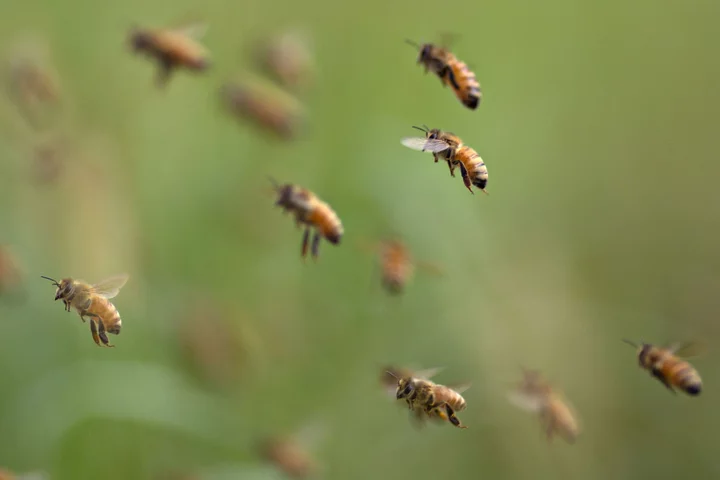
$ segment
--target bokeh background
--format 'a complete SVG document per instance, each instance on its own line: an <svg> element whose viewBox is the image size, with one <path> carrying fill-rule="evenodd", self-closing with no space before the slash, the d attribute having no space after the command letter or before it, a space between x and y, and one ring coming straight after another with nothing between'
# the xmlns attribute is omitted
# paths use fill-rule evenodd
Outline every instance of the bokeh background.
<svg viewBox="0 0 720 480"><path fill-rule="evenodd" d="M204 479L287 478L257 453L257 441L271 435L315 432L301 438L330 479L428 479L435 478L556 479L719 478L717 414L720 204L718 200L718 2L605 1L397 2L186 1L5 1L0 18L0 40L6 77L17 52L44 50L61 88L61 106L39 127L30 126L6 89L0 99L0 239L23 269L21 284L0 297L0 465L16 472L42 471L54 479L153 479L171 470ZM235 76L255 74L248 51L258 39L296 27L309 35L316 63L314 84L299 96L308 112L308 125L295 142L284 142L226 113L217 90ZM445 367L438 382L471 381L463 431L443 425L417 430L378 384L383 365ZM131 25L166 26L190 16L208 22L204 40L214 65L204 76L179 72L164 91L154 87L155 65L129 52L127 34ZM53 301L54 288L39 275L97 280L124 271L132 278L114 302L123 316L123 334L111 337L114 350L95 347L87 325ZM274 207L266 175L310 188L336 208L347 233L338 247L323 242L318 263L299 260L301 232ZM536 418L507 403L505 393L520 376L520 365L539 369L572 400L584 428L576 445L546 441ZM699 339L710 347L695 362L707 385L701 397L674 396L638 368L635 354L621 338L660 343ZM489 195L472 195L428 155L402 148L398 140L423 123L455 132L482 155L490 171ZM436 40L445 32L456 35L452 48L478 75L485 97L477 111L466 110L433 76L424 75L405 39ZM402 236L416 257L443 266L444 277L417 274L402 298L389 297L379 286L377 258L358 247L391 234Z"/></svg>

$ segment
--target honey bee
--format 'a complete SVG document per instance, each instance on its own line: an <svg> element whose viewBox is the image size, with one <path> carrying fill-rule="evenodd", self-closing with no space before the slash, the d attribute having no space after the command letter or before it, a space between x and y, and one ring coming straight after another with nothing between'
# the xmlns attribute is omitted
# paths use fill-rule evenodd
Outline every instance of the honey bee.
<svg viewBox="0 0 720 480"><path fill-rule="evenodd" d="M320 237L324 237L335 246L339 243L344 232L342 224L338 216L328 204L322 201L314 194L308 190L292 184L279 185L275 180L271 178L273 186L278 195L275 205L281 206L285 213L290 212L294 214L297 226L306 225L302 243L301 256L306 257L308 249L311 227L316 230L312 243L311 251L314 258L318 258Z"/></svg>
<svg viewBox="0 0 720 480"><path fill-rule="evenodd" d="M175 69L182 68L192 71L202 72L209 68L210 64L208 52L197 40L203 35L206 29L205 25L196 24L182 28L150 29L133 28L130 34L130 43L133 50L138 53L142 53L155 59L159 65L157 80L158 86L162 87L166 85L171 75Z"/></svg>
<svg viewBox="0 0 720 480"><path fill-rule="evenodd" d="M11 251L9 246L5 245L0 245L0 295L4 295L13 292L15 292L23 296L24 292L21 288L23 280L23 274L22 269L19 264L14 255Z"/></svg>
<svg viewBox="0 0 720 480"><path fill-rule="evenodd" d="M399 294L403 292L406 285L412 278L416 269L421 269L434 274L439 275L443 273L440 268L429 263L417 261L413 259L407 247L401 240L396 238L383 241L375 245L366 245L364 250L379 250L380 254L381 276L382 285L389 294Z"/></svg>
<svg viewBox="0 0 720 480"><path fill-rule="evenodd" d="M322 471L321 466L314 457L312 450L317 447L319 443L323 442L327 435L327 431L323 424L309 423L294 435L284 435L270 437L261 442L260 452L267 462L272 464L291 478L299 480L315 477Z"/></svg>
<svg viewBox="0 0 720 480"><path fill-rule="evenodd" d="M259 84L252 84L247 82L240 84L227 84L221 90L221 96L228 107L236 116L253 121L259 126L268 130L284 140L291 140L296 137L304 121L304 112L300 103L294 98L287 94L276 89L271 89Z"/></svg>
<svg viewBox="0 0 720 480"><path fill-rule="evenodd" d="M695 355L694 351L700 346L694 343L674 344L667 347L659 347L649 344L643 343L639 345L629 340L622 340L637 349L640 367L649 371L651 375L659 380L666 388L675 393L675 389L679 389L692 396L698 396L702 390L702 380L696 369L686 361L682 360L681 356L689 357Z"/></svg>
<svg viewBox="0 0 720 480"><path fill-rule="evenodd" d="M84 323L86 317L90 317L90 326L93 339L97 345L101 346L100 341L107 347L115 347L109 343L106 332L116 335L120 333L122 323L119 312L109 300L115 297L128 280L128 275L123 274L107 278L97 284L91 285L79 280L68 278L63 279L59 282L49 277L40 277L51 281L57 287L55 300L61 299L65 306L66 311L70 311L71 307L75 308Z"/></svg>
<svg viewBox="0 0 720 480"><path fill-rule="evenodd" d="M574 443L580 431L577 416L572 408L560 392L556 390L543 378L539 372L523 369L524 377L515 390L508 394L508 400L521 409L539 414L541 424L545 430L548 441L552 440L554 434L559 434L569 443Z"/></svg>
<svg viewBox="0 0 720 480"><path fill-rule="evenodd" d="M395 377L397 381L396 399L405 399L409 409L417 414L422 410L429 417L439 417L447 420L458 428L466 428L457 417L455 413L466 409L466 401L461 395L469 386L465 386L454 389L447 386L434 383L427 378L427 374L423 376L410 375L406 376L397 376L394 372L387 370L388 374Z"/></svg>
<svg viewBox="0 0 720 480"><path fill-rule="evenodd" d="M419 50L417 64L424 64L426 74L429 70L437 75L444 86L450 86L461 103L471 110L476 110L482 98L480 85L475 75L464 62L459 61L448 49L429 43L420 45L410 40L405 41Z"/></svg>
<svg viewBox="0 0 720 480"><path fill-rule="evenodd" d="M455 176L454 169L459 165L465 186L473 195L472 184L487 194L486 188L488 180L488 171L486 165L476 151L462 143L461 139L452 133L442 131L438 129L430 129L426 126L422 127L412 126L426 134L425 138L413 137L405 137L400 141L403 145L414 150L432 152L436 164L441 157L448 163L451 176Z"/></svg>
<svg viewBox="0 0 720 480"><path fill-rule="evenodd" d="M310 78L313 67L313 59L306 40L299 33L291 32L286 32L260 44L257 49L255 56L260 68L275 78L284 86L294 88L306 85L310 82Z"/></svg>

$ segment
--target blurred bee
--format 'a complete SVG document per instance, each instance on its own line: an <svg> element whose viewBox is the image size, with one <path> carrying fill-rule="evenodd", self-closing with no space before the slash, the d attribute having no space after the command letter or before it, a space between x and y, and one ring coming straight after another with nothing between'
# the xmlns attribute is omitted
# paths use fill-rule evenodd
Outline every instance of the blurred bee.
<svg viewBox="0 0 720 480"><path fill-rule="evenodd" d="M50 280L57 287L55 300L61 299L65 305L65 309L69 312L72 306L79 313L81 320L85 323L85 317L90 317L90 326L93 339L98 346L101 340L106 347L112 347L105 332L117 335L121 329L121 320L119 312L109 300L115 297L128 280L129 276L124 274L111 277L95 285L91 285L79 280L68 278L63 279L59 282L49 277L40 277Z"/></svg>
<svg viewBox="0 0 720 480"><path fill-rule="evenodd" d="M437 75L444 86L450 86L460 102L471 110L475 110L481 101L482 96L479 83L475 75L464 62L459 61L448 49L429 43L420 45L410 40L405 41L419 50L417 63L425 65L425 72L431 71Z"/></svg>
<svg viewBox="0 0 720 480"><path fill-rule="evenodd" d="M416 268L439 275L442 273L441 269L434 265L423 262L415 262L409 251L404 243L398 239L390 239L378 243L380 244L365 247L366 250L380 250L380 262L382 271L381 280L383 287L391 294L399 294L403 292L406 284L408 283L414 274Z"/></svg>
<svg viewBox="0 0 720 480"><path fill-rule="evenodd" d="M550 384L537 371L523 370L524 379L518 384L516 389L508 394L508 400L521 409L539 414L540 420L550 442L556 433L563 437L568 443L574 443L580 431L577 416L570 405L559 392L552 388Z"/></svg>
<svg viewBox="0 0 720 480"><path fill-rule="evenodd" d="M255 57L260 68L276 79L285 87L297 88L308 84L313 70L313 59L306 39L298 33L287 32L260 43L256 50Z"/></svg>
<svg viewBox="0 0 720 480"><path fill-rule="evenodd" d="M488 171L486 165L476 151L462 143L461 139L452 133L442 131L438 129L430 129L426 126L422 127L412 126L425 133L425 138L413 137L405 137L400 142L405 146L415 150L432 152L436 164L440 158L447 161L451 174L454 178L454 169L459 165L465 186L473 195L472 184L487 194L485 189L488 181Z"/></svg>
<svg viewBox="0 0 720 480"><path fill-rule="evenodd" d="M12 293L17 293L24 296L22 288L23 276L22 269L8 245L0 245L0 295L4 295Z"/></svg>
<svg viewBox="0 0 720 480"><path fill-rule="evenodd" d="M210 67L209 55L207 51L197 40L205 34L206 26L199 24L180 28L154 29L143 29L134 27L130 34L131 47L135 52L144 54L155 59L159 65L157 80L158 86L164 87L175 69L182 68L193 71L201 72Z"/></svg>
<svg viewBox="0 0 720 480"><path fill-rule="evenodd" d="M688 357L696 355L694 351L700 347L697 343L674 344L667 347L659 347L649 344L643 343L639 345L629 340L622 340L638 350L638 358L641 368L649 371L651 375L659 380L668 389L674 393L676 388L692 396L698 396L702 390L702 381L700 375L694 367L679 357L683 356Z"/></svg>
<svg viewBox="0 0 720 480"><path fill-rule="evenodd" d="M260 453L264 459L285 473L288 477L299 480L316 477L321 471L321 467L311 452L328 434L321 424L312 424L306 426L293 436L273 436L262 441L260 445Z"/></svg>
<svg viewBox="0 0 720 480"><path fill-rule="evenodd" d="M0 468L0 480L48 480L48 475L42 472L32 472L21 474L15 474L10 471Z"/></svg>
<svg viewBox="0 0 720 480"><path fill-rule="evenodd" d="M455 389L429 381L426 374L422 376L409 375L403 376L398 376L388 369L387 374L395 377L397 381L396 399L405 399L409 409L417 414L420 409L429 417L439 417L447 420L458 428L466 428L457 417L455 413L466 409L466 400L460 395L469 387L465 386Z"/></svg>
<svg viewBox="0 0 720 480"><path fill-rule="evenodd" d="M316 230L312 243L311 251L314 258L318 256L319 244L321 237L325 237L331 243L337 245L342 237L344 232L342 224L339 218L332 208L307 189L291 184L280 185L271 177L271 181L278 196L276 204L282 207L285 212L293 212L297 226L306 225L303 238L301 256L306 257L308 249L311 227Z"/></svg>
<svg viewBox="0 0 720 480"><path fill-rule="evenodd" d="M234 115L253 121L259 126L273 133L284 140L291 140L295 138L304 120L304 110L297 100L285 93L275 89L270 89L257 84L244 83L242 84L228 84L221 89L221 95L224 102Z"/></svg>

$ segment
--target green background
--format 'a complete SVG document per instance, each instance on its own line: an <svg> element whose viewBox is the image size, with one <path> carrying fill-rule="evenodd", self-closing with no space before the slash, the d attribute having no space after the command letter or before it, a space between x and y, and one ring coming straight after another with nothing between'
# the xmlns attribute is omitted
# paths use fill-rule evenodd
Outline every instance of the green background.
<svg viewBox="0 0 720 480"><path fill-rule="evenodd" d="M717 447L718 328L720 203L716 199L719 107L718 2L605 1L408 2L173 1L5 0L0 26L0 47L7 60L24 41L45 44L63 87L64 118L52 132L34 133L6 95L0 102L0 242L9 243L25 270L25 301L0 303L0 464L19 472L43 469L57 479L145 479L167 470L180 470L206 478L283 478L256 455L254 443L265 435L317 427L326 433L312 446L328 478L656 479L715 478L720 474ZM228 80L251 71L248 50L255 40L287 28L308 31L314 46L317 82L301 97L310 118L304 137L286 144L230 117L221 107L217 89ZM463 431L443 425L417 431L378 385L379 369L385 364L445 368L438 382L470 381ZM131 25L170 25L189 16L208 21L205 39L214 65L206 75L176 74L165 92L154 88L154 65L130 53L126 36ZM96 348L85 325L52 301L54 288L38 275L82 278L92 282L121 271L132 277L115 302L125 321L113 349ZM299 260L301 232L273 206L266 175L308 187L336 208L347 233L338 247L323 242L318 263ZM535 417L508 404L504 393L519 377L519 365L538 368L566 394L579 413L583 431L576 445L546 441ZM696 363L707 387L701 397L674 396L639 368L623 337L657 343L701 338L710 348ZM480 153L489 168L489 195L471 194L428 155L404 148L398 141L420 123L456 132ZM446 32L454 34L453 51L476 71L485 97L477 111L469 111L418 66L405 38L432 42ZM379 287L377 260L357 246L391 234L402 235L417 258L442 265L445 276L417 275L402 298L390 298ZM49 136L62 145L63 172L54 184L32 182L32 148ZM237 342L215 377L204 373L181 343L208 333L214 352L229 339ZM182 335L189 318L195 321L195 333Z"/></svg>

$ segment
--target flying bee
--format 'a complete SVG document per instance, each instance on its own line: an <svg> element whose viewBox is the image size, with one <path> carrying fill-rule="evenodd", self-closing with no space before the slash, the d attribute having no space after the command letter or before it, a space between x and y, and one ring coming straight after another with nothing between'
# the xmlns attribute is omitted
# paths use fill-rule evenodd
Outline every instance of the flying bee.
<svg viewBox="0 0 720 480"><path fill-rule="evenodd" d="M471 110L476 110L482 98L480 86L475 74L471 71L465 63L460 61L446 48L427 43L420 45L410 40L405 41L420 51L417 60L417 64L424 64L426 74L429 70L437 75L444 86L450 86L461 103Z"/></svg>
<svg viewBox="0 0 720 480"><path fill-rule="evenodd" d="M138 53L142 53L155 59L159 65L157 83L159 87L164 87L175 69L182 68L192 71L201 72L206 70L210 65L208 52L198 41L207 28L203 25L196 24L182 28L150 29L133 28L130 34L130 43L133 50Z"/></svg>
<svg viewBox="0 0 720 480"><path fill-rule="evenodd" d="M420 269L438 275L442 273L440 268L430 263L415 261L412 257L406 245L400 240L396 238L382 241L375 245L365 247L366 250L379 250L380 254L381 276L381 282L386 291L391 294L399 294L403 292L406 285L412 278L416 269Z"/></svg>
<svg viewBox="0 0 720 480"><path fill-rule="evenodd" d="M445 132L438 129L430 129L426 126L420 127L414 126L412 127L425 133L425 138L413 137L405 137L400 141L403 145L414 150L432 152L436 164L442 157L448 164L451 176L455 176L454 169L459 166L465 186L473 195L472 184L487 194L486 188L488 180L488 171L486 165L476 151L465 145L459 137L450 132Z"/></svg>
<svg viewBox="0 0 720 480"><path fill-rule="evenodd" d="M695 356L699 345L694 343L674 344L667 347L659 347L645 343L637 344L629 340L622 340L637 349L640 367L649 371L651 375L659 380L666 388L675 394L675 389L679 389L692 396L698 396L702 390L702 380L696 369L686 361L682 360L681 356L687 357Z"/></svg>
<svg viewBox="0 0 720 480"><path fill-rule="evenodd" d="M277 89L270 88L266 85L254 84L246 82L239 84L227 84L221 90L221 97L228 108L235 116L253 121L259 126L275 134L285 140L291 140L296 137L305 119L305 114L302 105L293 97L288 94Z"/></svg>
<svg viewBox="0 0 720 480"><path fill-rule="evenodd" d="M108 278L94 285L70 278L64 278L59 282L49 277L40 277L51 281L57 287L55 300L61 299L65 306L66 311L70 311L71 307L76 309L82 321L85 322L85 317L90 317L90 326L93 339L98 346L102 344L108 347L112 347L105 332L117 335L121 329L121 320L119 312L109 300L115 297L128 280L128 275L124 274Z"/></svg>
<svg viewBox="0 0 720 480"><path fill-rule="evenodd" d="M260 444L260 453L265 460L272 464L291 478L299 480L315 477L322 471L322 467L312 453L327 438L327 430L324 423L308 423L293 435L279 435L266 438Z"/></svg>
<svg viewBox="0 0 720 480"><path fill-rule="evenodd" d="M466 409L466 401L461 395L469 386L465 386L454 389L447 386L434 383L429 378L412 375L406 376L396 376L392 371L386 373L396 377L397 382L396 399L405 399L409 409L417 414L420 408L429 417L439 417L447 420L458 428L466 428L457 417L455 413Z"/></svg>
<svg viewBox="0 0 720 480"><path fill-rule="evenodd" d="M20 299L25 294L22 288L23 278L24 277L23 270L9 246L5 245L0 245L0 295L4 295L10 293L17 293Z"/></svg>
<svg viewBox="0 0 720 480"><path fill-rule="evenodd" d="M290 212L294 214L297 227L305 224L305 231L303 237L301 255L304 259L307 255L310 237L310 231L313 227L316 231L313 237L311 250L313 258L317 258L319 251L319 243L322 236L335 245L339 244L344 232L342 224L337 214L328 204L322 201L314 194L308 190L298 186L290 184L279 185L275 180L270 179L277 194L278 198L275 204L282 207L285 213Z"/></svg>
<svg viewBox="0 0 720 480"><path fill-rule="evenodd" d="M560 392L556 390L543 378L539 372L523 369L523 378L515 390L508 393L508 400L516 406L524 410L539 414L541 424L545 430L548 441L552 441L553 435L558 434L564 438L568 443L574 443L580 431L577 416L573 409Z"/></svg>
<svg viewBox="0 0 720 480"><path fill-rule="evenodd" d="M255 55L259 67L278 80L283 86L295 88L307 85L310 81L313 68L313 58L307 41L300 33L292 32L287 32L262 42L258 45Z"/></svg>

